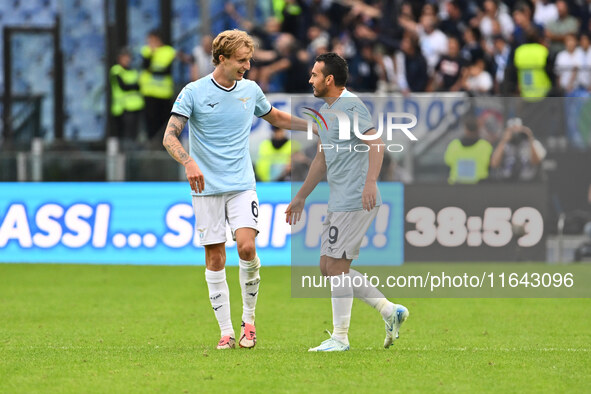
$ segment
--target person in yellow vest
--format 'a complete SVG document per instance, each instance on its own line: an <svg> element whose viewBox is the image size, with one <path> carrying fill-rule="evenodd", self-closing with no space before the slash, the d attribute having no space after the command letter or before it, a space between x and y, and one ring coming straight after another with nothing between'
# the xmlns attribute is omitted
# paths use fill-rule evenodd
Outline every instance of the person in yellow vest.
<svg viewBox="0 0 591 394"><path fill-rule="evenodd" d="M271 138L264 141L259 145L258 158L255 165L255 172L257 179L264 182L279 181L286 181L290 180L291 170L291 155L299 150L297 142L289 140L285 130L272 125L272 134Z"/></svg>
<svg viewBox="0 0 591 394"><path fill-rule="evenodd" d="M129 144L136 140L138 134L141 117L141 113L144 107L144 100L140 92L139 85L139 75L138 71L130 67L132 58L129 48L123 48L118 52L117 63L110 70L111 102L111 114L113 118L114 134L123 140L124 144Z"/></svg>
<svg viewBox="0 0 591 394"><path fill-rule="evenodd" d="M493 149L491 144L487 141L479 137L479 129L477 120L472 117L467 117L464 122L464 137L455 139L449 143L444 156L445 163L450 167L450 172L448 180L449 184L475 184L488 178L490 160Z"/></svg>
<svg viewBox="0 0 591 394"><path fill-rule="evenodd" d="M174 82L172 76L172 65L177 53L174 48L163 43L161 33L156 30L148 32L147 43L141 50L141 55L143 60L142 65L143 69L140 78L140 89L145 99L146 107L146 127L149 140L158 134L163 129L167 122L170 114L171 101L174 93Z"/></svg>
<svg viewBox="0 0 591 394"><path fill-rule="evenodd" d="M537 32L532 29L526 33L527 39L527 43L521 45L516 48L514 56L514 65L517 71L517 80L521 97L528 101L539 101L546 97L552 87L552 83L547 71L549 67L548 61L549 51L545 46L539 43L539 38Z"/></svg>

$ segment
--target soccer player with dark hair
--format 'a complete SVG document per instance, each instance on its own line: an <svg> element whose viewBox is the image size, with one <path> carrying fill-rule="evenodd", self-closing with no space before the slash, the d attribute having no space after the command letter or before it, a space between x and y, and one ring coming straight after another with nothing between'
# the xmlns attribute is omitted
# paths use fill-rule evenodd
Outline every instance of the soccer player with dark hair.
<svg viewBox="0 0 591 394"><path fill-rule="evenodd" d="M386 333L384 347L388 348L398 336L399 328L409 315L407 308L388 301L380 291L370 285L362 274L350 268L352 261L358 258L363 237L376 216L382 201L376 184L382 163L384 151L379 149L379 145L384 146L381 138L363 139L352 133L350 139L340 139L338 116L347 116L352 128L358 118L358 131L369 138L376 133L369 112L361 100L345 88L348 72L346 60L334 53L326 53L317 57L309 79L315 97L322 98L325 102L319 111L328 123L327 129L319 128L319 140L317 152L304 183L286 210L287 222L294 225L300 218L305 204L305 200L326 174L330 190L327 216L322 229L321 238L320 269L323 275L331 278L331 291L334 329L331 337L308 351L349 351L348 331L350 322L353 297L357 297L379 311L385 321ZM360 277L364 286L352 287L353 277ZM368 144L368 149L352 150L351 145ZM335 276L341 279L336 286L332 280ZM321 149L331 145L336 149Z"/></svg>

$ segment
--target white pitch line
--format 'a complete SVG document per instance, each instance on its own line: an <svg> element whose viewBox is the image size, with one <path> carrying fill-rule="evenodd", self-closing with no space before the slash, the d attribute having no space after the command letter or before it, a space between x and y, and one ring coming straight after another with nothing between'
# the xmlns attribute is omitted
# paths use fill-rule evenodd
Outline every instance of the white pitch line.
<svg viewBox="0 0 591 394"><path fill-rule="evenodd" d="M434 348L418 348L396 347L400 350L411 351L454 351L463 352L467 351L478 352L492 352L496 351L507 352L538 351L545 352L591 352L591 349L585 348L516 348L482 348L476 347L472 348L468 347L462 347L442 348L438 349ZM372 350L374 348L365 348L368 350Z"/></svg>

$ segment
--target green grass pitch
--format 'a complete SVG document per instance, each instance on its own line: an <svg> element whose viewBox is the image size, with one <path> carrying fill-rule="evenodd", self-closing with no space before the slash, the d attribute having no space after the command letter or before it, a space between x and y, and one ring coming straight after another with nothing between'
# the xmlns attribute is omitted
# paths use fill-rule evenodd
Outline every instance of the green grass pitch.
<svg viewBox="0 0 591 394"><path fill-rule="evenodd" d="M262 279L257 311L258 344L254 350L215 351L219 333L209 302L202 267L156 267L0 264L0 393L59 392L77 393L100 392L161 392L184 393L229 392L552 392L587 392L591 386L591 299L414 299L396 300L410 308L410 318L403 326L400 339L388 351L382 348L384 334L382 321L378 313L360 302L354 302L350 332L351 351L337 354L311 354L306 351L328 337L323 331L332 327L330 299L294 299L290 297L290 267L266 267L261 270ZM236 268L228 268L234 328L239 331L241 301Z"/></svg>

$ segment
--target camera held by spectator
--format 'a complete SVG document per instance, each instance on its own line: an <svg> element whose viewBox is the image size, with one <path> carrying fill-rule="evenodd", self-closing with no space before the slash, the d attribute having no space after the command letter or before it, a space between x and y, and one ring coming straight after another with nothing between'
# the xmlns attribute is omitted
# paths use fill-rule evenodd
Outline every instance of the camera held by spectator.
<svg viewBox="0 0 591 394"><path fill-rule="evenodd" d="M524 126L521 118L512 118L507 121L507 125L502 138L496 147L492 155L491 160L492 178L503 181L530 181L539 180L541 176L541 163L547 153L541 142L535 139L532 131L529 127Z"/></svg>

